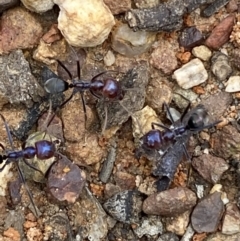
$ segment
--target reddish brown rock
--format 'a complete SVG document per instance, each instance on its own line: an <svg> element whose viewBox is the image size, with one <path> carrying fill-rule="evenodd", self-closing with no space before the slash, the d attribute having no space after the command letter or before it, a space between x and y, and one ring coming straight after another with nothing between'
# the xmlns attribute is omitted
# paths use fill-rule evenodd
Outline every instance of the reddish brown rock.
<svg viewBox="0 0 240 241"><path fill-rule="evenodd" d="M160 70L165 74L171 74L177 67L178 63L175 54L174 50L172 49L172 45L165 41L166 42L161 43L159 47L158 47L152 52L150 62L154 67Z"/></svg>
<svg viewBox="0 0 240 241"><path fill-rule="evenodd" d="M115 177L116 184L121 187L122 190L130 190L134 189L136 185L135 180L135 176L132 175L126 172L124 172L118 171L120 172L116 172Z"/></svg>
<svg viewBox="0 0 240 241"><path fill-rule="evenodd" d="M191 222L194 230L199 233L207 232L215 232L217 229L223 213L224 209L224 205L221 199L221 194L220 192L216 192L214 193L209 195L204 199L199 202L193 211L191 218Z"/></svg>
<svg viewBox="0 0 240 241"><path fill-rule="evenodd" d="M39 41L42 34L42 29L41 25L35 18L32 14L22 8L18 7L17 8L11 9L3 14L1 20L0 43L0 54L4 53L8 53L13 50L18 49L22 49L31 48L35 46Z"/></svg>
<svg viewBox="0 0 240 241"><path fill-rule="evenodd" d="M208 47L215 49L218 49L228 41L233 28L235 16L232 14L231 14L220 22L213 30L209 37L207 39L205 43Z"/></svg>
<svg viewBox="0 0 240 241"><path fill-rule="evenodd" d="M131 8L131 0L104 0L104 2L109 8L113 15L117 15L117 14L125 12Z"/></svg>
<svg viewBox="0 0 240 241"><path fill-rule="evenodd" d="M158 193L153 194L148 197L143 203L143 211L147 214L153 215L170 216L176 216L183 213L188 210L192 208L196 203L197 198L196 197L195 193L190 190L190 189L182 187L178 187L178 188L171 189Z"/></svg>
<svg viewBox="0 0 240 241"><path fill-rule="evenodd" d="M220 179L224 171L225 172L228 168L228 164L221 158L216 157L211 155L203 154L203 155L197 158L194 158L192 162L193 167L197 170L204 179L211 183L217 183Z"/></svg>

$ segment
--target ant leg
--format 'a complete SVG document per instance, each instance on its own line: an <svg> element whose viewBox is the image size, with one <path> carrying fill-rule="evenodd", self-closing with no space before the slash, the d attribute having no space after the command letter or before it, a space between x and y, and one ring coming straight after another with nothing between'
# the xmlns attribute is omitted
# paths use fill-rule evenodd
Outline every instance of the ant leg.
<svg viewBox="0 0 240 241"><path fill-rule="evenodd" d="M157 126L162 128L168 131L172 131L171 132L173 131L169 128L159 123L152 122L151 125L152 129L155 129L154 125L155 126Z"/></svg>
<svg viewBox="0 0 240 241"><path fill-rule="evenodd" d="M72 75L65 65L59 60L57 60L58 64L64 69L69 76L69 77L72 82L73 78Z"/></svg>
<svg viewBox="0 0 240 241"><path fill-rule="evenodd" d="M2 172L6 166L12 162L14 161L10 159L7 159L3 166L0 168L0 172ZM1 161L3 161L4 159L3 157ZM2 163L3 162L1 162L1 163Z"/></svg>
<svg viewBox="0 0 240 241"><path fill-rule="evenodd" d="M181 123L183 120L183 119L187 113L190 107L191 103L189 101L189 103L182 114L180 118Z"/></svg>
<svg viewBox="0 0 240 241"><path fill-rule="evenodd" d="M34 209L35 214L38 219L39 216L38 211L36 205L34 203L32 195L27 184L26 183L25 179L23 175L22 170L21 170L19 165L18 162L16 162L18 171L20 176L20 178L24 186L27 191L28 195L30 199L30 201Z"/></svg>
<svg viewBox="0 0 240 241"><path fill-rule="evenodd" d="M36 171L40 172L44 177L44 173L42 171L35 167L24 158L22 159L25 164Z"/></svg>
<svg viewBox="0 0 240 241"><path fill-rule="evenodd" d="M174 124L174 120L170 111L169 107L166 103L165 100L163 104L166 109L166 111L169 117L172 124Z"/></svg>
<svg viewBox="0 0 240 241"><path fill-rule="evenodd" d="M1 113L0 115L1 119L3 120L6 131L8 136L9 142L13 151L14 148L13 147L13 141L10 131L8 124L7 124L5 119Z"/></svg>
<svg viewBox="0 0 240 241"><path fill-rule="evenodd" d="M4 148L3 144L0 143L0 147L4 150L5 150L5 146Z"/></svg>
<svg viewBox="0 0 240 241"><path fill-rule="evenodd" d="M91 82L95 80L97 80L95 79L102 75L108 72L109 71L105 71L103 72L102 72L98 74L91 79Z"/></svg>
<svg viewBox="0 0 240 241"><path fill-rule="evenodd" d="M191 159L186 148L186 147L185 143L182 143L183 148L184 152L185 155L188 161L191 161Z"/></svg>
<svg viewBox="0 0 240 241"><path fill-rule="evenodd" d="M107 122L108 115L108 111L107 106L105 101L104 109L105 113L105 117L104 122L102 127L102 131L101 133L103 136L104 131L106 130Z"/></svg>
<svg viewBox="0 0 240 241"><path fill-rule="evenodd" d="M80 94L82 102L84 114L85 122L85 129L86 129L87 115L86 109L86 105L84 97L84 93L81 91L80 90Z"/></svg>

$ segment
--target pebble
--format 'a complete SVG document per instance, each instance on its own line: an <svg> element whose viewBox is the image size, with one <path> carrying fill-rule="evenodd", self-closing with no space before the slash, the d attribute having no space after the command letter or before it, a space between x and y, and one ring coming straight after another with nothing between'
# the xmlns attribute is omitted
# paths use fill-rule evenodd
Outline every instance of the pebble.
<svg viewBox="0 0 240 241"><path fill-rule="evenodd" d="M116 27L112 33L112 48L117 52L128 57L132 57L138 55L139 55L147 51L152 45L155 40L156 36L156 33L153 33L145 31L141 31L135 32L130 28L129 28L127 24L121 24Z"/></svg>
<svg viewBox="0 0 240 241"><path fill-rule="evenodd" d="M152 129L151 125L153 121L154 122L160 123L160 121L156 113L151 107L147 106L145 106L142 110L135 112L133 116L132 117L133 135L136 140L151 130Z"/></svg>
<svg viewBox="0 0 240 241"><path fill-rule="evenodd" d="M179 215L179 216L172 218L171 219L166 225L166 230L181 236L185 233L189 222L190 216L190 210L189 210L185 212L184 213Z"/></svg>
<svg viewBox="0 0 240 241"><path fill-rule="evenodd" d="M2 0L0 3L0 13L4 12L6 10L15 6L19 5L20 1L21 0Z"/></svg>
<svg viewBox="0 0 240 241"><path fill-rule="evenodd" d="M202 103L209 114L209 117L211 122L214 121L219 120L223 115L229 106L232 102L233 99L231 94L224 92L219 92L219 93L211 95L207 98L202 100L201 103L201 105Z"/></svg>
<svg viewBox="0 0 240 241"><path fill-rule="evenodd" d="M171 102L172 96L172 90L169 86L165 84L160 82L159 79L152 79L150 83L147 87L146 94L146 101L149 106L154 109L157 113L161 113L162 111L163 104L164 102L169 103Z"/></svg>
<svg viewBox="0 0 240 241"><path fill-rule="evenodd" d="M239 142L240 144L240 135L236 128L231 125L227 125L222 128L221 131L217 131L217 132L212 134L212 148L215 154L219 157L221 157L226 160L230 158L239 160L240 147Z"/></svg>
<svg viewBox="0 0 240 241"><path fill-rule="evenodd" d="M93 195L88 188L85 188L82 193L80 199L71 207L72 215L73 220L69 223L74 222L74 224L78 229L78 233L80 236L92 241L100 241L105 240L109 229L111 229L109 222L110 218L103 209L101 205L98 201ZM63 240L62 238L57 240Z"/></svg>
<svg viewBox="0 0 240 241"><path fill-rule="evenodd" d="M203 233L204 232L208 233L215 232L219 226L221 218L223 214L224 210L224 205L221 199L221 193L217 192L213 192L215 193L209 195L205 198L199 201L199 202L194 209L192 213L191 220L192 225L194 230L199 233Z"/></svg>
<svg viewBox="0 0 240 241"><path fill-rule="evenodd" d="M31 11L39 13L43 13L53 8L54 3L53 0L21 0L21 1L25 7Z"/></svg>
<svg viewBox="0 0 240 241"><path fill-rule="evenodd" d="M157 69L161 70L164 74L168 75L172 73L177 67L178 66L178 62L176 56L176 54L172 46L173 46L173 44L166 41L162 41L157 48L154 49L151 55L150 62L151 65Z"/></svg>
<svg viewBox="0 0 240 241"><path fill-rule="evenodd" d="M139 221L141 210L142 203L142 199L137 191L129 191L127 190L114 195L106 201L103 205L104 209L115 219L121 222L130 224L133 223L138 223Z"/></svg>
<svg viewBox="0 0 240 241"><path fill-rule="evenodd" d="M203 41L203 36L201 32L195 27L187 27L189 28L185 28L181 33L179 37L179 42L180 46L185 47L183 48L189 49L198 45Z"/></svg>
<svg viewBox="0 0 240 241"><path fill-rule="evenodd" d="M238 233L240 233L240 212L236 204L230 203L226 205L226 211L223 218L222 231L223 234L230 235Z"/></svg>
<svg viewBox="0 0 240 241"><path fill-rule="evenodd" d="M173 233L169 232L167 232L165 233L159 237L156 241L179 241L179 239L177 235Z"/></svg>
<svg viewBox="0 0 240 241"><path fill-rule="evenodd" d="M159 216L155 216L151 215L152 216L144 217L143 218L139 226L135 229L133 229L134 233L140 238L141 238L145 235L149 236L153 236L158 234L162 234L163 230L163 225Z"/></svg>
<svg viewBox="0 0 240 241"><path fill-rule="evenodd" d="M177 215L181 214L190 209L196 204L197 199L195 193L190 190L190 189L182 187L179 187L171 189L162 192L153 194L144 200L143 205L143 212L147 214L154 215L168 216L173 217Z"/></svg>
<svg viewBox="0 0 240 241"><path fill-rule="evenodd" d="M192 165L199 173L203 178L209 182L214 184L218 182L221 178L222 174L227 170L228 170L229 166L224 159L210 155L204 154L196 158L193 158Z"/></svg>
<svg viewBox="0 0 240 241"><path fill-rule="evenodd" d="M37 45L42 35L43 31L42 27L39 21L28 11L20 7L17 7L4 12L1 18L1 24L0 37L1 35L0 44L0 54L7 53L16 49L21 49L32 48ZM17 36L17 38L13 38L13 36Z"/></svg>
<svg viewBox="0 0 240 241"><path fill-rule="evenodd" d="M208 78L208 74L203 64L200 59L195 58L188 63L184 65L179 69L175 70L172 77L177 80L178 85L184 89L189 89L200 84L205 82Z"/></svg>
<svg viewBox="0 0 240 241"><path fill-rule="evenodd" d="M149 1L141 0L133 0L133 1L137 8L142 9L146 8L150 8L155 7L159 5L159 0L147 0Z"/></svg>
<svg viewBox="0 0 240 241"><path fill-rule="evenodd" d="M232 69L229 63L229 61L228 56L220 52L216 52L213 56L211 60L212 64L211 67L212 72L217 78L220 81L226 80L231 74L232 73Z"/></svg>
<svg viewBox="0 0 240 241"><path fill-rule="evenodd" d="M106 55L105 55L103 60L105 65L108 66L110 66L114 64L115 62L115 57L112 51L110 50L109 50Z"/></svg>
<svg viewBox="0 0 240 241"><path fill-rule="evenodd" d="M104 2L109 8L113 15L115 15L126 12L128 10L131 8L131 0L104 0Z"/></svg>
<svg viewBox="0 0 240 241"><path fill-rule="evenodd" d="M1 94L6 97L10 103L15 103L19 104L22 103L29 107L33 105L33 102L38 102L43 95L44 97L45 92L36 79L32 74L29 64L26 60L21 50L12 51L9 55L0 55L0 77L1 81L0 90Z"/></svg>
<svg viewBox="0 0 240 241"><path fill-rule="evenodd" d="M240 234L230 235L226 235L221 233L221 232L217 232L207 237L204 241L236 241L240 240Z"/></svg>
<svg viewBox="0 0 240 241"><path fill-rule="evenodd" d="M90 1L86 0L81 1L75 0L54 0L54 3L58 5L60 9L58 20L58 27L65 38L69 44L78 47L93 47L102 44L109 34L111 30L115 23L114 18L108 7L104 4L102 0L94 0Z"/></svg>
<svg viewBox="0 0 240 241"><path fill-rule="evenodd" d="M233 93L231 92L236 92L240 91L240 76L231 76L228 80L226 84L226 88L225 91L228 92Z"/></svg>
<svg viewBox="0 0 240 241"><path fill-rule="evenodd" d="M221 47L228 41L233 28L235 17L235 15L231 14L228 16L219 23L212 31L210 35L205 42L206 46L210 47L208 48L218 49Z"/></svg>
<svg viewBox="0 0 240 241"><path fill-rule="evenodd" d="M20 241L21 239L20 235L18 231L11 227L8 228L8 229L3 232L3 234L6 238L7 237L11 238L12 241Z"/></svg>
<svg viewBox="0 0 240 241"><path fill-rule="evenodd" d="M81 194L86 182L86 173L82 170L65 156L61 155L58 159L51 167L48 174L47 183L48 190L51 195L57 203L61 202L69 204L73 204Z"/></svg>
<svg viewBox="0 0 240 241"><path fill-rule="evenodd" d="M207 47L203 45L195 47L192 49L192 53L195 57L200 59L204 61L208 61L211 58L212 54L211 50Z"/></svg>

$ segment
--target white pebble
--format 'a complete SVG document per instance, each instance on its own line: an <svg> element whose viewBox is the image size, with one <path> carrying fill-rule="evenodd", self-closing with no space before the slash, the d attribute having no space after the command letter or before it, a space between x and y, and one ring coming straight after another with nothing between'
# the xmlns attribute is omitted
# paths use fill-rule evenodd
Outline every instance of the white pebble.
<svg viewBox="0 0 240 241"><path fill-rule="evenodd" d="M226 84L226 88L225 91L228 92L235 92L240 91L240 76L231 76L228 80Z"/></svg>
<svg viewBox="0 0 240 241"><path fill-rule="evenodd" d="M172 77L177 80L178 85L184 89L189 89L200 84L204 82L208 79L208 74L202 62L197 57L186 64L184 65L179 69L178 69L174 72Z"/></svg>
<svg viewBox="0 0 240 241"><path fill-rule="evenodd" d="M53 0L59 6L60 10L58 21L58 27L61 32L69 44L78 47L93 47L102 44L109 34L111 30L115 23L114 18L111 12L108 7L104 4L102 0L80 0Z"/></svg>

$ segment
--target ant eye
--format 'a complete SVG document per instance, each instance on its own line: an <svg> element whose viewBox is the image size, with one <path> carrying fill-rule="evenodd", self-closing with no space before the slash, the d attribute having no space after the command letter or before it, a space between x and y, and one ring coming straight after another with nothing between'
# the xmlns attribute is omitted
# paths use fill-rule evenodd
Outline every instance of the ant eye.
<svg viewBox="0 0 240 241"><path fill-rule="evenodd" d="M190 129L200 128L200 127L204 126L204 122L202 117L195 113L189 118L188 123L189 124L187 124Z"/></svg>

